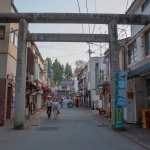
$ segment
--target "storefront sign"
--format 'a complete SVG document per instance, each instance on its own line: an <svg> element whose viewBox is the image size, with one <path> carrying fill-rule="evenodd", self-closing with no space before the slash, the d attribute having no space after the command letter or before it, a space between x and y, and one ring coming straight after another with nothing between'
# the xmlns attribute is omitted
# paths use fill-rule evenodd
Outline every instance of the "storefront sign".
<svg viewBox="0 0 150 150"><path fill-rule="evenodd" d="M117 72L117 76L116 89L116 106L121 106L125 107L126 105L126 97L127 83L127 72L125 71L120 70Z"/></svg>
<svg viewBox="0 0 150 150"><path fill-rule="evenodd" d="M133 92L127 92L127 98L129 99L133 99Z"/></svg>
<svg viewBox="0 0 150 150"><path fill-rule="evenodd" d="M115 119L116 123L116 128L121 127L123 126L122 117L122 108L120 107L116 107L115 110L115 117L116 115Z"/></svg>

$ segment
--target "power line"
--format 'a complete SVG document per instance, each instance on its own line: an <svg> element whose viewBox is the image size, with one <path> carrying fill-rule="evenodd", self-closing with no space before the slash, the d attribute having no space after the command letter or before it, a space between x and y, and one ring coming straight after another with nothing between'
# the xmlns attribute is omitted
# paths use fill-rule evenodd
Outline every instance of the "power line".
<svg viewBox="0 0 150 150"><path fill-rule="evenodd" d="M60 50L73 51L80 51L80 49L76 50L78 49L71 49L59 48L54 47L50 46L52 47L48 46L37 46L42 49L47 48L51 48L51 50Z"/></svg>
<svg viewBox="0 0 150 150"><path fill-rule="evenodd" d="M96 6L97 4L96 0L95 1L95 10L96 14L97 12ZM92 35L94 32L96 24L94 24Z"/></svg>
<svg viewBox="0 0 150 150"><path fill-rule="evenodd" d="M78 5L79 13L81 13L80 7L79 0L77 0ZM84 28L82 23L82 29L84 35Z"/></svg>
<svg viewBox="0 0 150 150"><path fill-rule="evenodd" d="M82 53L75 53L77 54L67 55L55 57L51 57L51 58L55 58L64 57L76 55L80 54Z"/></svg>
<svg viewBox="0 0 150 150"><path fill-rule="evenodd" d="M88 14L88 4L87 0L86 1L86 6L87 12ZM88 23L89 31L89 35L90 33L90 25Z"/></svg>
<svg viewBox="0 0 150 150"><path fill-rule="evenodd" d="M127 0L126 9L126 11L124 12L126 12L128 8L128 4L129 0Z"/></svg>

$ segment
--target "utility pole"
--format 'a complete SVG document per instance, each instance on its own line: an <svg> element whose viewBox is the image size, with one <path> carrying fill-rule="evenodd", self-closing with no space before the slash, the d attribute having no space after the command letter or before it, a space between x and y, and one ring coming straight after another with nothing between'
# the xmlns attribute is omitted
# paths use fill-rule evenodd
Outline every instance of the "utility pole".
<svg viewBox="0 0 150 150"><path fill-rule="evenodd" d="M93 96L92 91L92 66L91 57L91 53L92 53L90 49L90 42L89 44L89 48L88 53L89 51L89 56L90 70L90 96L91 100L90 98L91 105L91 109L93 109L94 105L93 107L93 101L92 98L93 98L92 94Z"/></svg>

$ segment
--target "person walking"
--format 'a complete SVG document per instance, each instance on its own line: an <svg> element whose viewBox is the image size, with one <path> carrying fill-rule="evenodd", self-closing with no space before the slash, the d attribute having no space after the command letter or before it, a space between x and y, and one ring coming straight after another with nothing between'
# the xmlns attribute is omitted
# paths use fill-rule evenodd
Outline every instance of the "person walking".
<svg viewBox="0 0 150 150"><path fill-rule="evenodd" d="M50 96L49 96L46 103L47 105L47 111L48 117L50 120L52 108L53 104L53 102Z"/></svg>
<svg viewBox="0 0 150 150"><path fill-rule="evenodd" d="M54 115L54 119L58 118L59 108L59 104L57 99L55 97L54 101L54 105L53 103L54 108L53 106Z"/></svg>
<svg viewBox="0 0 150 150"><path fill-rule="evenodd" d="M78 107L78 102L79 102L77 97L76 103L76 107Z"/></svg>
<svg viewBox="0 0 150 150"><path fill-rule="evenodd" d="M63 107L63 99L62 97L60 101L61 107L62 109Z"/></svg>

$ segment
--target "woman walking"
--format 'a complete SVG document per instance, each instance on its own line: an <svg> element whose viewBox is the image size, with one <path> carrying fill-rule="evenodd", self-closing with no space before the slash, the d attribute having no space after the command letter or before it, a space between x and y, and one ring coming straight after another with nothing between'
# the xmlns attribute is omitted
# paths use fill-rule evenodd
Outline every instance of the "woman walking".
<svg viewBox="0 0 150 150"><path fill-rule="evenodd" d="M54 113L54 119L58 118L59 108L59 104L57 100L58 99L54 99L54 105L53 109Z"/></svg>

